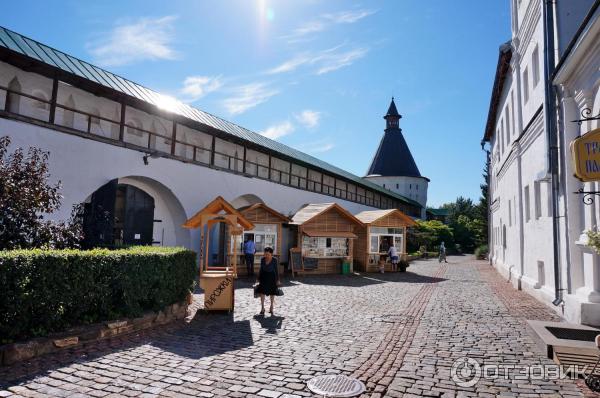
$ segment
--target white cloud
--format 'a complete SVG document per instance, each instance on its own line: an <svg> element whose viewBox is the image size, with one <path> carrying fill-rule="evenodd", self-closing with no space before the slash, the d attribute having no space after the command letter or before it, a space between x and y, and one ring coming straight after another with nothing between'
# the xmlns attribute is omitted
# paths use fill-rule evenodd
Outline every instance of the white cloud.
<svg viewBox="0 0 600 398"><path fill-rule="evenodd" d="M375 10L360 9L362 10L344 11L336 13L328 14L324 14L323 18L330 20L335 23L339 24L346 23L354 23L362 19L375 13L377 11Z"/></svg>
<svg viewBox="0 0 600 398"><path fill-rule="evenodd" d="M323 31L329 28L330 26L340 24L350 24L358 21L377 12L376 10L361 9L357 10L351 10L334 13L323 14L316 18L308 21L302 24L293 30L291 34L282 37L291 43L305 40L306 36Z"/></svg>
<svg viewBox="0 0 600 398"><path fill-rule="evenodd" d="M335 47L314 53L304 53L297 55L277 66L267 71L268 74L274 74L291 72L302 66L311 65L316 65L317 68L315 72L318 75L327 73L350 65L355 61L363 57L368 53L369 49L364 47L351 49L346 51L339 51L344 45L339 45Z"/></svg>
<svg viewBox="0 0 600 398"><path fill-rule="evenodd" d="M311 110L305 110L298 114L294 115L298 122L307 128L311 129L316 127L319 124L322 113L317 111Z"/></svg>
<svg viewBox="0 0 600 398"><path fill-rule="evenodd" d="M296 145L295 144L295 148L301 151L308 153L321 153L328 152L336 146L328 139L322 139L315 141L311 142L307 142Z"/></svg>
<svg viewBox="0 0 600 398"><path fill-rule="evenodd" d="M243 113L252 108L266 101L279 93L279 91L270 87L266 83L258 82L239 86L232 89L230 98L223 100L222 104L230 115L235 115Z"/></svg>
<svg viewBox="0 0 600 398"><path fill-rule="evenodd" d="M184 81L181 91L187 102L194 102L208 94L221 88L223 84L220 76L213 77L209 76L188 76Z"/></svg>
<svg viewBox="0 0 600 398"><path fill-rule="evenodd" d="M363 57L368 53L368 49L364 48L357 48L346 52L329 54L321 58L321 65L317 71L316 74L320 75L334 71L339 69L343 67L351 65L355 61Z"/></svg>
<svg viewBox="0 0 600 398"><path fill-rule="evenodd" d="M286 121L273 125L269 127L265 130L259 133L268 138L275 140L290 134L294 131L295 128L292 123L288 121Z"/></svg>
<svg viewBox="0 0 600 398"><path fill-rule="evenodd" d="M134 23L117 25L107 37L94 43L88 43L87 47L97 63L104 66L119 66L145 60L170 59L176 58L176 53L170 46L173 36L173 22L177 19L174 15L158 18L142 18Z"/></svg>
<svg viewBox="0 0 600 398"><path fill-rule="evenodd" d="M267 71L268 74L276 74L281 73L290 72L305 64L310 63L313 57L307 54L302 54L297 56Z"/></svg>

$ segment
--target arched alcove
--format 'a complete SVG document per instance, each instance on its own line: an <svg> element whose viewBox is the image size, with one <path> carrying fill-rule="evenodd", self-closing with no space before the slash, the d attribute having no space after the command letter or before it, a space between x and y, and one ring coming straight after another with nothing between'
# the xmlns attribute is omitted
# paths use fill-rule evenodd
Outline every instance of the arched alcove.
<svg viewBox="0 0 600 398"><path fill-rule="evenodd" d="M239 196L233 200L229 202L233 207L237 209L238 208L252 205L258 203L264 203L264 202L261 198L254 194L245 194Z"/></svg>

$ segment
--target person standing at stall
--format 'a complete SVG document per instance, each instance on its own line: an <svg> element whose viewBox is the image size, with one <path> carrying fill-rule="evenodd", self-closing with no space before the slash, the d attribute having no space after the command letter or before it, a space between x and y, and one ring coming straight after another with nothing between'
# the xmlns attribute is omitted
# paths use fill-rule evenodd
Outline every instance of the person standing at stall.
<svg viewBox="0 0 600 398"><path fill-rule="evenodd" d="M397 268L399 260L398 252L395 246L394 245L390 245L388 252L392 266L392 270L393 272L397 272Z"/></svg>
<svg viewBox="0 0 600 398"><path fill-rule="evenodd" d="M256 248L255 243L252 236L248 236L248 237L244 244L244 252L245 260L247 268L247 275L250 277L254 276L254 257L256 252Z"/></svg>
<svg viewBox="0 0 600 398"><path fill-rule="evenodd" d="M274 306L274 299L279 286L281 285L278 272L278 263L277 259L273 257L273 249L270 247L265 247L264 252L264 256L261 260L261 263L257 281L258 285L255 290L259 294L261 302L261 309L260 314L264 315L265 312L264 303L266 295L270 296L270 314L273 314Z"/></svg>

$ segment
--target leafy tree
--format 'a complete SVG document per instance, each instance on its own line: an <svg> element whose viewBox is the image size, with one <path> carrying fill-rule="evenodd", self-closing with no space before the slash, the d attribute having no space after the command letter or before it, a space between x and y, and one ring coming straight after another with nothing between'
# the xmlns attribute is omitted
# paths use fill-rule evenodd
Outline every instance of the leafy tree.
<svg viewBox="0 0 600 398"><path fill-rule="evenodd" d="M450 227L437 220L425 221L417 220L417 225L409 229L407 240L408 250L411 252L417 251L421 246L425 246L428 251L436 251L442 241L445 243L446 247L453 247L454 243L454 237L453 232Z"/></svg>
<svg viewBox="0 0 600 398"><path fill-rule="evenodd" d="M9 137L0 137L0 250L23 248L48 247L57 248L76 247L82 238L80 218L81 212L79 208L74 209L70 222L57 222L44 219L44 215L53 213L60 208L61 196L59 192L60 188L60 182L53 184L49 183L48 153L36 148L31 148L25 153L21 147L9 154L8 151L11 141Z"/></svg>

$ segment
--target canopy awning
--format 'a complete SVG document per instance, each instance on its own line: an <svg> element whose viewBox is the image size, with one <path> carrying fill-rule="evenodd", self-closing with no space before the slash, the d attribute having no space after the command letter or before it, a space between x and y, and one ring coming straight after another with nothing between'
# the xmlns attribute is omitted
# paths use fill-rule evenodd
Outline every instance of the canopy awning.
<svg viewBox="0 0 600 398"><path fill-rule="evenodd" d="M345 238L356 239L357 237L358 236L353 233L349 232L331 232L323 231L307 230L303 230L302 232L307 235L311 237L340 237Z"/></svg>

